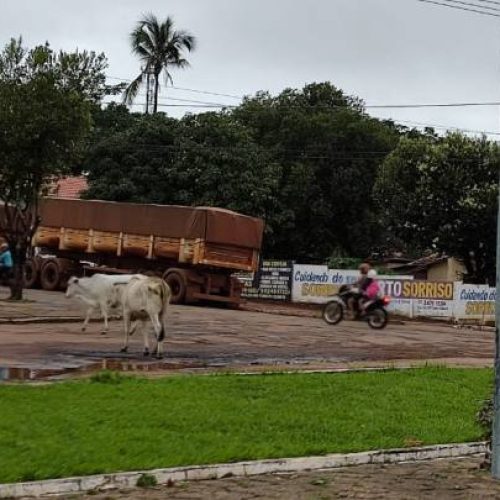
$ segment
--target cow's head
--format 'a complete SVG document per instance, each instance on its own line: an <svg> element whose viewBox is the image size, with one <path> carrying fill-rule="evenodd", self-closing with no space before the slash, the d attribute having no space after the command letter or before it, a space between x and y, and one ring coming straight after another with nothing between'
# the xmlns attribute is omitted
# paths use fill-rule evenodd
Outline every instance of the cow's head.
<svg viewBox="0 0 500 500"><path fill-rule="evenodd" d="M73 297L78 290L79 288L79 278L72 276L68 281L66 293L66 297L71 298L69 297Z"/></svg>

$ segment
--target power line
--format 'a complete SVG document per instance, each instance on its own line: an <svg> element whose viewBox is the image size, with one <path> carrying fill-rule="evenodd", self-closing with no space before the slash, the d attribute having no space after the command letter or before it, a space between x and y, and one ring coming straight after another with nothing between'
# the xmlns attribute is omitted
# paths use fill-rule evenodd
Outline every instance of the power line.
<svg viewBox="0 0 500 500"><path fill-rule="evenodd" d="M491 0L476 0L476 1L484 3L499 5L500 5L500 2L499 1Z"/></svg>
<svg viewBox="0 0 500 500"><path fill-rule="evenodd" d="M474 102L452 103L426 103L404 104L384 104L364 105L364 108L369 109L396 109L441 108L472 107L485 107L500 106L500 101L491 101L489 102ZM217 103L202 101L186 99L175 98L164 96L160 99L168 99L197 104L200 106L185 106L188 107L196 107L207 108L205 107L220 108L225 107L234 108L238 107L237 105L222 103ZM334 104L314 105L289 103L290 108L296 107L308 109L325 109L346 108L345 104L339 105ZM172 106L167 103L159 103L159 106ZM133 103L132 105L143 105L141 104Z"/></svg>
<svg viewBox="0 0 500 500"><path fill-rule="evenodd" d="M232 108L237 107L233 105L217 104L178 104L158 103L158 107L174 107L185 108L208 109L218 109L226 107ZM145 106L145 103L133 103L129 106Z"/></svg>
<svg viewBox="0 0 500 500"><path fill-rule="evenodd" d="M459 132L490 135L500 136L500 132L497 132L481 130L468 129L452 126L443 125L430 123L407 120L402 120L390 118L393 121L397 123L404 123L420 127L424 127L437 129L450 130L454 130Z"/></svg>
<svg viewBox="0 0 500 500"><path fill-rule="evenodd" d="M207 95L212 95L216 96L233 98L236 99L241 100L244 98L241 96L237 96L232 94L228 94L208 91L175 86L171 85L166 87L169 89L180 90L195 93ZM132 80L125 78L121 78L114 76L106 76L106 78L123 82L131 82Z"/></svg>
<svg viewBox="0 0 500 500"><path fill-rule="evenodd" d="M435 108L458 107L479 107L500 106L500 101L491 101L489 102L467 102L445 103L423 103L391 104L366 104L363 108L370 109L395 109L399 108L403 109L420 108ZM164 100L169 99L174 101L185 102L202 105L204 107L211 106L215 108L220 107L237 107L237 105L225 103L211 102L198 100L184 99L160 95L158 98ZM224 94L207 91L197 90L178 87L167 87L179 90L185 90L210 95L214 95L231 97L242 99L244 98L233 95ZM302 106L310 108L324 108L345 107L345 101L337 101L342 104L309 105L305 104ZM119 80L127 80L116 77L107 77ZM146 96L142 93L139 93L140 96ZM291 106L299 106L296 104L291 104Z"/></svg>
<svg viewBox="0 0 500 500"><path fill-rule="evenodd" d="M218 108L220 107L231 106L226 104L221 103L211 102L196 100L182 98L178 98L169 96L158 96L158 98L164 100L168 99L174 101L190 103L204 105L209 105ZM146 97L146 94L142 93L138 93L137 95L139 96Z"/></svg>
<svg viewBox="0 0 500 500"><path fill-rule="evenodd" d="M387 118L381 117L377 118L381 120L389 120L395 123L404 123L420 127L424 127L445 130L453 130L465 133L479 134L500 136L500 132L470 129L452 126L430 123L407 120L403 120L392 117ZM210 110L219 109L219 107L210 105L170 104L159 103L158 106L160 107L183 108L206 109ZM144 103L135 103L131 106L144 106ZM226 106L230 108L233 106Z"/></svg>
<svg viewBox="0 0 500 500"><path fill-rule="evenodd" d="M380 108L380 109L387 108L387 109L398 108L404 109L405 108L426 108L467 107L497 106L500 106L500 101L494 101L490 102L474 102L452 103L439 103L407 104L399 104L377 105L366 105L365 108L375 109Z"/></svg>
<svg viewBox="0 0 500 500"><path fill-rule="evenodd" d="M453 5L436 1L434 0L416 0L420 2L432 4L446 7L459 10L471 12L488 16L495 17L500 17L500 14L497 14L480 10L463 7L461 7L457 5Z"/></svg>
<svg viewBox="0 0 500 500"><path fill-rule="evenodd" d="M467 2L462 0L440 0L449 3L450 3L462 5L470 7L476 7L483 10L485 9L489 11L498 12L500 12L500 9L497 7L491 7L487 5L482 6L471 2Z"/></svg>

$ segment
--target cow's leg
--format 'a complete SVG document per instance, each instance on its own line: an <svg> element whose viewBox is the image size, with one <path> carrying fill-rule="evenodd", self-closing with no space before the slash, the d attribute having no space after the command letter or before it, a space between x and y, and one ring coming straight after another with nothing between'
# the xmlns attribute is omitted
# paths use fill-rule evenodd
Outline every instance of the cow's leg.
<svg viewBox="0 0 500 500"><path fill-rule="evenodd" d="M148 329L145 323L141 321L141 326L143 334L144 342L144 353L143 351L144 356L149 356L150 352Z"/></svg>
<svg viewBox="0 0 500 500"><path fill-rule="evenodd" d="M87 328L88 324L90 320L91 315L94 309L95 308L91 306L87 309L83 325L82 326L82 332L85 332Z"/></svg>
<svg viewBox="0 0 500 500"><path fill-rule="evenodd" d="M107 333L109 328L108 317L108 312L107 301L100 302L100 308L102 317L103 315L104 321L104 328L105 329L101 330L101 334L105 334Z"/></svg>
<svg viewBox="0 0 500 500"><path fill-rule="evenodd" d="M132 324L129 334L131 337L135 332L139 323L140 323L140 320L137 320ZM142 322L141 323L142 325Z"/></svg>
<svg viewBox="0 0 500 500"><path fill-rule="evenodd" d="M128 348L128 344L130 325L130 315L129 311L126 311L124 307L123 313L123 317L125 334L125 339L123 347L122 346L121 352L127 352Z"/></svg>
<svg viewBox="0 0 500 500"><path fill-rule="evenodd" d="M150 318L153 325L157 342L156 348L155 352L158 359L161 359L163 356L163 348L164 332L163 327L158 314L150 314Z"/></svg>

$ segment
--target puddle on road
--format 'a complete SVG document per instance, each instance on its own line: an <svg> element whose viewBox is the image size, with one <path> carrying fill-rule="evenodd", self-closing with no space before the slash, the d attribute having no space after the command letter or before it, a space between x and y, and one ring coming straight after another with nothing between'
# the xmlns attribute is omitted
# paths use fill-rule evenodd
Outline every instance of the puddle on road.
<svg viewBox="0 0 500 500"><path fill-rule="evenodd" d="M251 356L245 356L240 353L209 358L193 357L186 353L177 353L177 357L158 360L151 358L138 358L131 354L122 354L102 352L73 352L65 352L62 358L52 360L52 365L41 366L29 365L14 367L0 367L0 383L11 381L43 381L58 380L90 374L103 370L136 373L180 371L219 370L231 367L271 367L276 366L287 367L301 370L320 362L336 363L347 362L342 358L305 357L283 358L274 357L262 358Z"/></svg>
<svg viewBox="0 0 500 500"><path fill-rule="evenodd" d="M93 362L83 366L73 367L42 368L30 367L0 367L0 382L11 381L31 381L54 380L71 376L86 374L103 370L123 371L141 373L147 372L205 368L207 365L202 363L167 361L160 361L162 360L148 362L140 361L117 359L103 359L97 362Z"/></svg>

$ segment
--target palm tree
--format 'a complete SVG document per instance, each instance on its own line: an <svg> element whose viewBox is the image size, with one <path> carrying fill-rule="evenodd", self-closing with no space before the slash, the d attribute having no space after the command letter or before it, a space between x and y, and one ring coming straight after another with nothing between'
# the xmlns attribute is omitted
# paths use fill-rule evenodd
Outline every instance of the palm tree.
<svg viewBox="0 0 500 500"><path fill-rule="evenodd" d="M184 56L184 50L191 51L196 48L196 38L191 34L183 30L174 30L174 20L169 16L164 22L160 22L154 14L149 14L144 16L130 35L132 50L140 59L142 63L141 72L138 77L133 80L126 89L124 95L124 103L131 104L136 96L142 84L146 82L146 87L149 91L150 84L154 84L153 105L153 113L157 113L158 105L158 95L160 84L159 80L162 72L164 72L166 83L173 82L170 68L186 68L190 64ZM146 114L149 110L149 96L148 94Z"/></svg>

